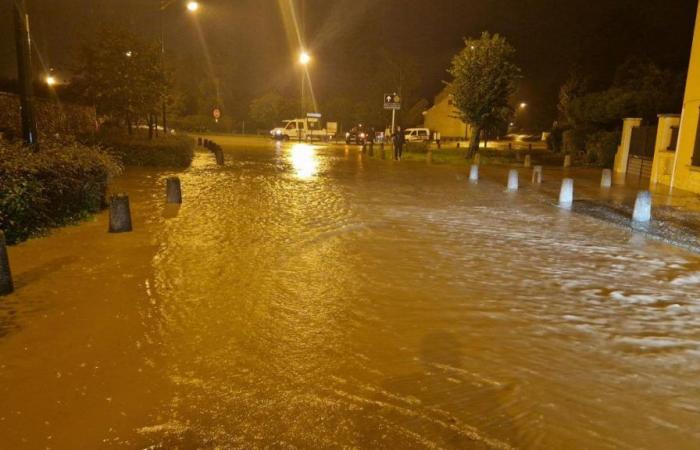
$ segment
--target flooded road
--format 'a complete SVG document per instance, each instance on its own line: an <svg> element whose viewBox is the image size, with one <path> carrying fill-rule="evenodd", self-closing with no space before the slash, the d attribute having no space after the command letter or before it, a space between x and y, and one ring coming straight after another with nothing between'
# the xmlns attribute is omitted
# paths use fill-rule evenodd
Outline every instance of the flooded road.
<svg viewBox="0 0 700 450"><path fill-rule="evenodd" d="M0 449L143 448L511 448L699 448L700 437L700 257L597 220L558 209L552 197L527 185L517 194L504 193L505 169L489 169L480 185L469 185L465 168L370 159L354 148L275 145L267 141L215 138L227 155L226 167L217 167L211 154L202 152L182 178L184 204L179 208L165 207L165 179L174 173L130 170L113 187L131 195L134 233L108 236L106 215L9 249L18 292L0 301Z"/></svg>

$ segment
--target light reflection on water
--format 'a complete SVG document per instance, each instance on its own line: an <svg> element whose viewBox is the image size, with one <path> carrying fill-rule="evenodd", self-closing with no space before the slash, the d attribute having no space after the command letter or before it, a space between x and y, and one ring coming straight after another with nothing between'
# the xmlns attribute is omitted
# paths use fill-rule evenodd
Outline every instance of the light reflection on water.
<svg viewBox="0 0 700 450"><path fill-rule="evenodd" d="M430 448L696 448L700 438L700 300L700 258L556 207L531 188L504 196L505 172L493 175L504 182L490 182L487 167L480 185L469 185L465 169L369 159L356 149L281 144L216 138L227 152L227 167L217 167L209 153L198 154L192 168L181 175L185 202L178 210L166 210L163 202L165 173L131 171L114 187L131 194L135 233L108 237L104 217L10 250L20 291L0 304L0 432L9 448L168 448L295 447Z"/></svg>
<svg viewBox="0 0 700 450"><path fill-rule="evenodd" d="M312 178L318 173L319 167L319 163L315 147L311 145L299 143L293 145L290 152L290 159L296 173L297 177L303 180L307 180Z"/></svg>

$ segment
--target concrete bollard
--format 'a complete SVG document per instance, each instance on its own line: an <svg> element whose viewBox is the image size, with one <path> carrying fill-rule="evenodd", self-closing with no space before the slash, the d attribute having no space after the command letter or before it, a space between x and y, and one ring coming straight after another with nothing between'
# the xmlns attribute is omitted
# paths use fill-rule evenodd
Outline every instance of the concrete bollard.
<svg viewBox="0 0 700 450"><path fill-rule="evenodd" d="M225 163L224 156L223 152L221 148L217 148L217 149L215 152L215 154L217 165L224 165Z"/></svg>
<svg viewBox="0 0 700 450"><path fill-rule="evenodd" d="M113 196L112 195L110 206L110 216L109 233L121 233L133 231L131 217L129 198L126 194L118 194Z"/></svg>
<svg viewBox="0 0 700 450"><path fill-rule="evenodd" d="M570 178L565 178L562 182L559 199L559 203L561 207L568 208L572 207L573 202L574 190L574 180Z"/></svg>
<svg viewBox="0 0 700 450"><path fill-rule="evenodd" d="M374 145L375 144L371 143L369 145L369 155L370 157L374 157Z"/></svg>
<svg viewBox="0 0 700 450"><path fill-rule="evenodd" d="M481 165L480 164L481 157L479 153L476 153L473 159L473 163L477 165Z"/></svg>
<svg viewBox="0 0 700 450"><path fill-rule="evenodd" d="M571 155L565 155L563 167L566 168L567 168L571 167L572 163L572 159Z"/></svg>
<svg viewBox="0 0 700 450"><path fill-rule="evenodd" d="M200 136L197 141L198 145L198 146L202 146L203 142L203 140Z"/></svg>
<svg viewBox="0 0 700 450"><path fill-rule="evenodd" d="M543 166L534 166L533 170L532 179L532 183L535 184L540 184L542 183L543 175Z"/></svg>
<svg viewBox="0 0 700 450"><path fill-rule="evenodd" d="M530 156L529 154L525 156L524 165L524 167L528 168L531 167L531 154Z"/></svg>
<svg viewBox="0 0 700 450"><path fill-rule="evenodd" d="M10 295L14 291L14 287L9 263L9 259L6 246L5 234L0 230L0 296Z"/></svg>
<svg viewBox="0 0 700 450"><path fill-rule="evenodd" d="M469 180L472 183L478 183L479 179L479 166L480 165L476 164L471 165Z"/></svg>
<svg viewBox="0 0 700 450"><path fill-rule="evenodd" d="M210 143L208 139L204 139L203 142L203 147L208 149Z"/></svg>
<svg viewBox="0 0 700 450"><path fill-rule="evenodd" d="M635 204L633 215L633 222L640 223L647 223L651 221L651 216L652 202L651 195L649 191L642 191L638 193Z"/></svg>
<svg viewBox="0 0 700 450"><path fill-rule="evenodd" d="M512 168L509 172L507 190L511 192L513 192L518 191L519 187L519 174L517 170Z"/></svg>
<svg viewBox="0 0 700 450"><path fill-rule="evenodd" d="M606 188L611 188L612 186L612 170L610 169L604 169L602 173L601 183L601 187Z"/></svg>
<svg viewBox="0 0 700 450"><path fill-rule="evenodd" d="M181 180L177 177L168 177L166 184L166 193L167 203L182 204Z"/></svg>

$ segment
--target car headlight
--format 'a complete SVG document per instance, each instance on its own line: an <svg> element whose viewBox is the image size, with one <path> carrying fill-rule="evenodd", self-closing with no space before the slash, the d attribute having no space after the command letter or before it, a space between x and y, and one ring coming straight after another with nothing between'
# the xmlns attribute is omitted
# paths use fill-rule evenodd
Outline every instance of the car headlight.
<svg viewBox="0 0 700 450"><path fill-rule="evenodd" d="M360 138L365 138L366 137L365 133L361 133L360 136Z"/></svg>
<svg viewBox="0 0 700 450"><path fill-rule="evenodd" d="M350 133L348 132L346 132L345 136L348 137L350 136Z"/></svg>

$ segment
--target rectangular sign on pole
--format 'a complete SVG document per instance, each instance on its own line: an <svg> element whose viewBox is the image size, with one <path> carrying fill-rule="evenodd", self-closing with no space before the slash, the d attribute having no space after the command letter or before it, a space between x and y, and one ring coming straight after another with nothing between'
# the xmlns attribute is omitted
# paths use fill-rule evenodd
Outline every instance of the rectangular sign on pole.
<svg viewBox="0 0 700 450"><path fill-rule="evenodd" d="M401 110L401 98L398 94L394 93L392 94L384 94L384 109L391 110Z"/></svg>

